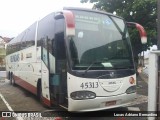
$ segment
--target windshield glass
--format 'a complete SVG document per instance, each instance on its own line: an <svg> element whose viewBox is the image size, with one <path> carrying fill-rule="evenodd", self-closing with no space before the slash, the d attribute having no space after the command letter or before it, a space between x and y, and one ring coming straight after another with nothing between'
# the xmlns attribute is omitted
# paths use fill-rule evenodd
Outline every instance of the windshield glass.
<svg viewBox="0 0 160 120"><path fill-rule="evenodd" d="M114 69L133 68L133 64L131 48L128 32L124 22L123 19L118 18L113 16L91 12L79 11L74 11L75 17L75 22L76 32L75 36L70 38L69 41L70 51L72 63L72 69L84 70L89 69L89 70L106 69Z"/></svg>

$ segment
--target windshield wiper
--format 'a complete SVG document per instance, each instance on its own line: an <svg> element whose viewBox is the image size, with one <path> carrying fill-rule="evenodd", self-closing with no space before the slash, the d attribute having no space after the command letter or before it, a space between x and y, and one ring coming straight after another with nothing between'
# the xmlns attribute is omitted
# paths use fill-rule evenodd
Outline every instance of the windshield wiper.
<svg viewBox="0 0 160 120"><path fill-rule="evenodd" d="M86 74L91 67L95 64L101 64L103 62L101 61L94 61L94 62L90 64L84 72L84 75L86 75Z"/></svg>
<svg viewBox="0 0 160 120"><path fill-rule="evenodd" d="M88 66L84 73L84 76L86 74L91 67L95 64L100 64L104 62L108 62L106 61L110 60L110 58L104 58L98 61L95 61Z"/></svg>

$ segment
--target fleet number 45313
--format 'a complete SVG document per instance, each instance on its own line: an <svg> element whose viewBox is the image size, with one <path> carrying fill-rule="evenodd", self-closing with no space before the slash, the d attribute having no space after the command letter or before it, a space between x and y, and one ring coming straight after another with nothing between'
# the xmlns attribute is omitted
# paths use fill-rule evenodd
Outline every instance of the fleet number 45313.
<svg viewBox="0 0 160 120"><path fill-rule="evenodd" d="M98 88L99 86L98 82L83 82L85 83L81 83L80 87L83 89L92 88Z"/></svg>

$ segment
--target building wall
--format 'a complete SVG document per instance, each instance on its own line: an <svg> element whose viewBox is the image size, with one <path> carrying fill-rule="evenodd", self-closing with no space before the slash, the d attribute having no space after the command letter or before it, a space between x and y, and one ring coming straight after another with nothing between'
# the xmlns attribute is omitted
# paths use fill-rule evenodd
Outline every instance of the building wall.
<svg viewBox="0 0 160 120"><path fill-rule="evenodd" d="M144 64L147 65L149 64L149 58L145 58L144 60Z"/></svg>

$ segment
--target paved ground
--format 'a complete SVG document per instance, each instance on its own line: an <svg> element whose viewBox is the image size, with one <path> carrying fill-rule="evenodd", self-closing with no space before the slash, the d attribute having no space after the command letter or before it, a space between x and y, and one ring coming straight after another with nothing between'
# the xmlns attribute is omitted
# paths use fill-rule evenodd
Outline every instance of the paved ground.
<svg viewBox="0 0 160 120"><path fill-rule="evenodd" d="M138 104L137 105L133 105L134 107L136 107L134 106L139 107L140 111L147 111L148 103L148 83L145 81L148 81L148 79L143 73L139 75L141 76L138 77L138 85L141 86L137 88L137 91L138 95L143 96L142 99L138 99L141 101L136 103Z"/></svg>

